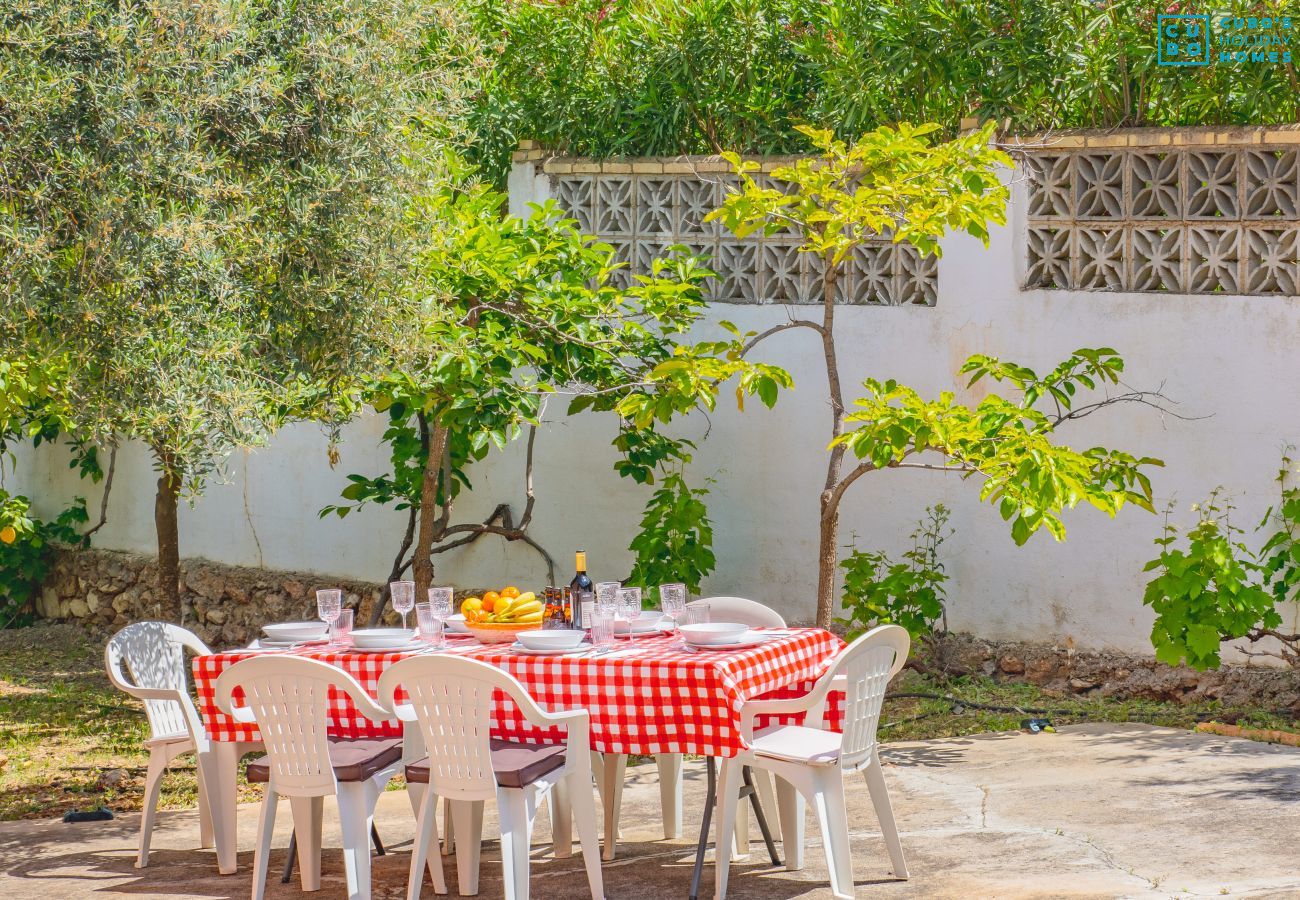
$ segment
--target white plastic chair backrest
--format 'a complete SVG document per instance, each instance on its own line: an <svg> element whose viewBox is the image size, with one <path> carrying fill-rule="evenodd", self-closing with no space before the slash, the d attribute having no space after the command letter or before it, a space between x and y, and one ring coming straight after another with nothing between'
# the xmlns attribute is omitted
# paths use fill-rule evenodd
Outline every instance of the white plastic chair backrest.
<svg viewBox="0 0 1300 900"><path fill-rule="evenodd" d="M318 660L288 656L263 656L241 660L223 671L215 684L215 700L218 707L240 721L256 723L264 743L270 768L270 787L283 796L318 796L335 793L337 785L329 753L328 729L331 687L348 696L361 714L374 720L392 719L392 715L375 704L356 680L343 670ZM244 695L242 708L234 705L233 692L240 687Z"/></svg>
<svg viewBox="0 0 1300 900"><path fill-rule="evenodd" d="M786 623L782 616L774 610L755 601L743 597L719 596L692 601L688 606L707 603L710 609L711 621L743 624L755 627L784 627Z"/></svg>
<svg viewBox="0 0 1300 900"><path fill-rule="evenodd" d="M480 661L453 656L433 655L404 659L386 669L379 680L378 697L381 704L395 710L399 719L418 722L428 755L431 789L439 796L456 800L484 800L496 797L497 789L489 742L494 692L500 690L521 707L539 708L522 684L505 671ZM397 703L396 694L400 687L408 694L405 703Z"/></svg>
<svg viewBox="0 0 1300 900"><path fill-rule="evenodd" d="M105 665L110 680L116 687L142 700L150 725L152 739L172 738L180 736L195 738L199 719L189 692L187 667L183 650L188 648L201 655L211 654L211 650L195 635L184 628L165 622L141 622L126 626L111 638L105 648ZM171 698L146 695L158 691L172 693Z"/></svg>
<svg viewBox="0 0 1300 900"><path fill-rule="evenodd" d="M823 678L841 679L845 690L844 717L840 764L843 769L855 769L869 760L876 744L876 734L888 683L906 662L910 647L910 637L906 629L896 625L883 625L873 629L855 640L842 651Z"/></svg>

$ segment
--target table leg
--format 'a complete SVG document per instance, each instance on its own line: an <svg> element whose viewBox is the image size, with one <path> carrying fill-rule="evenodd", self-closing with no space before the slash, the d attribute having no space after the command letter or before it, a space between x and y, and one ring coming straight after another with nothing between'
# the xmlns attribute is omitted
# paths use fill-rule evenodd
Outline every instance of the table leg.
<svg viewBox="0 0 1300 900"><path fill-rule="evenodd" d="M706 799L696 857L689 896L690 900L698 900L700 886L705 855L708 844L713 810L716 798L717 780L716 759L709 756L706 760L707 782Z"/></svg>
<svg viewBox="0 0 1300 900"><path fill-rule="evenodd" d="M603 779L605 787L603 799L605 806L604 813L605 823L603 857L607 862L615 859L619 824L619 815L626 772L627 756L617 753L604 753L604 774Z"/></svg>
<svg viewBox="0 0 1300 900"><path fill-rule="evenodd" d="M219 741L211 743L211 749L199 754L199 763L208 787L208 809L212 820L213 834L220 874L227 875L236 873L237 839L237 767L244 745L234 742Z"/></svg>

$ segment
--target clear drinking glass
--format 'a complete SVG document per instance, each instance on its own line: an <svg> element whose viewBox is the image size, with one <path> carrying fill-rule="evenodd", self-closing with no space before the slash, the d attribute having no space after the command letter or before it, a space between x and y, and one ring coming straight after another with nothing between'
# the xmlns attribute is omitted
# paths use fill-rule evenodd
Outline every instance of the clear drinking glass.
<svg viewBox="0 0 1300 900"><path fill-rule="evenodd" d="M344 644L351 634L354 626L354 609L342 607L331 629L331 643Z"/></svg>
<svg viewBox="0 0 1300 900"><path fill-rule="evenodd" d="M686 601L687 593L685 585L680 583L662 584L659 589L662 613L673 621L675 629L686 613Z"/></svg>
<svg viewBox="0 0 1300 900"><path fill-rule="evenodd" d="M432 602L416 603L415 608L419 637L434 641L436 646L441 646L443 642L436 640L441 637L441 625L434 613Z"/></svg>
<svg viewBox="0 0 1300 900"><path fill-rule="evenodd" d="M612 648L615 642L614 631L615 613L611 607L597 605L593 611L591 626L591 643L598 653L606 653Z"/></svg>
<svg viewBox="0 0 1300 900"><path fill-rule="evenodd" d="M445 647L445 622L452 615L454 590L452 587L429 587L428 592L429 603L433 616L438 624L436 647Z"/></svg>
<svg viewBox="0 0 1300 900"><path fill-rule="evenodd" d="M413 610L415 603L415 583L411 581L398 581L390 584L390 595L393 609L402 615L402 628L407 629L407 615Z"/></svg>
<svg viewBox="0 0 1300 900"><path fill-rule="evenodd" d="M686 620L688 624L706 624L710 622L710 605L702 601L697 601L688 605L686 611Z"/></svg>
<svg viewBox="0 0 1300 900"><path fill-rule="evenodd" d="M635 641L634 625L639 618L642 610L642 593L640 588L621 588L616 591L616 602L618 615L629 622L629 642Z"/></svg>
<svg viewBox="0 0 1300 900"><path fill-rule="evenodd" d="M604 607L613 615L617 615L617 593L621 586L620 582L602 582L595 585L597 607Z"/></svg>
<svg viewBox="0 0 1300 900"><path fill-rule="evenodd" d="M338 589L321 589L316 592L318 617L332 628L335 622L339 617L342 607L342 591Z"/></svg>

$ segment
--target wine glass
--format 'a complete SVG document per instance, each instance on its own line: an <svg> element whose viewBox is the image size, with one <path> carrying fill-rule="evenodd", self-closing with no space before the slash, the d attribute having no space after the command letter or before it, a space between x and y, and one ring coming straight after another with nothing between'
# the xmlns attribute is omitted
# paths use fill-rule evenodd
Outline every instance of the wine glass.
<svg viewBox="0 0 1300 900"><path fill-rule="evenodd" d="M642 609L642 593L640 588L621 588L616 591L616 601L618 614L629 622L629 642L634 644L635 636L635 624L640 617Z"/></svg>
<svg viewBox="0 0 1300 900"><path fill-rule="evenodd" d="M432 613L439 625L438 638L436 646L443 649L446 645L445 630L445 623L452 613L454 591L452 587L429 587L428 592L428 598Z"/></svg>
<svg viewBox="0 0 1300 900"><path fill-rule="evenodd" d="M390 584L390 596L394 610L401 614L403 631L407 629L407 615L414 609L415 601L415 583L411 581L398 581Z"/></svg>
<svg viewBox="0 0 1300 900"><path fill-rule="evenodd" d="M595 586L597 608L603 607L612 615L616 615L617 609L617 592L622 585L618 582L599 582Z"/></svg>
<svg viewBox="0 0 1300 900"><path fill-rule="evenodd" d="M679 621L686 615L686 585L679 583L662 584L659 589L662 612L673 621L675 630L679 628Z"/></svg>
<svg viewBox="0 0 1300 900"><path fill-rule="evenodd" d="M338 589L321 589L316 592L318 617L327 624L327 626L331 631L340 614L342 607L342 591Z"/></svg>

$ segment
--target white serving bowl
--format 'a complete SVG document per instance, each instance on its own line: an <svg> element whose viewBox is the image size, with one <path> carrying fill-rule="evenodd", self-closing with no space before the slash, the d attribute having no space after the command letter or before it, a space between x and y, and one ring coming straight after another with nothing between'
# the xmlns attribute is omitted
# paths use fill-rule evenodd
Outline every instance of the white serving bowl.
<svg viewBox="0 0 1300 900"><path fill-rule="evenodd" d="M316 621L303 621L268 624L262 626L262 631L268 638L278 641L305 641L322 640L327 636L327 626L324 622Z"/></svg>
<svg viewBox="0 0 1300 900"><path fill-rule="evenodd" d="M584 631L573 629L538 629L519 632L516 636L517 640L527 649L536 651L561 650L569 650L577 648L582 642L585 637Z"/></svg>
<svg viewBox="0 0 1300 900"><path fill-rule="evenodd" d="M750 629L750 625L735 623L716 622L712 623L690 624L680 626L680 631L687 642L693 644L710 645L734 643L739 641Z"/></svg>
<svg viewBox="0 0 1300 900"><path fill-rule="evenodd" d="M634 634L650 633L656 631L663 620L663 614L658 611L643 611L637 619L631 623L624 619L616 619L614 623L614 630L616 634L626 634L630 631Z"/></svg>
<svg viewBox="0 0 1300 900"><path fill-rule="evenodd" d="M387 649L406 646L415 640L416 634L412 630L400 628L376 628L354 630L351 634L354 647L361 649Z"/></svg>
<svg viewBox="0 0 1300 900"><path fill-rule="evenodd" d="M447 629L452 632L464 634L471 633L466 625L464 614L457 613L450 616L445 620Z"/></svg>

